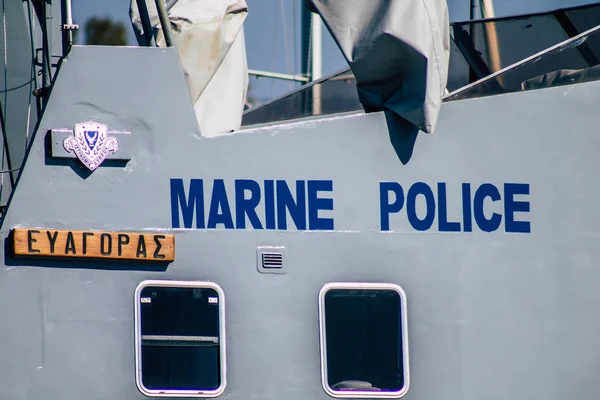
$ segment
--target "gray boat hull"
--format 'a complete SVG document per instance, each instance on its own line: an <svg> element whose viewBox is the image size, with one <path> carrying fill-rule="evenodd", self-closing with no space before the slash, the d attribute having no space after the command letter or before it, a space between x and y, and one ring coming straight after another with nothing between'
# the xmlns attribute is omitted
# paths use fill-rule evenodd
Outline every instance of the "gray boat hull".
<svg viewBox="0 0 600 400"><path fill-rule="evenodd" d="M0 399L144 399L135 382L134 290L145 279L211 281L222 287L226 298L227 384L223 397L230 399L328 399L321 385L318 313L318 291L329 282L388 282L400 285L407 295L411 386L407 397L416 400L445 399L596 399L600 364L599 267L600 214L597 209L600 180L598 173L600 82L596 82L443 104L436 134L428 135L396 125L383 113L343 115L250 128L228 135L207 139L200 134L175 49L74 47L63 63L2 224L4 266L0 270ZM8 233L16 227L175 233L176 259L171 264L15 258L9 253ZM90 120L107 124L110 130L131 132L131 160L125 164L107 162L91 174L75 159L55 159L48 155L47 132ZM295 219L275 208L274 222L266 216L267 181L283 181L297 200L302 196L306 203ZM189 201L191 179L202 179L204 219L194 214L188 228L172 182L180 182ZM258 222L236 212L235 180L254 181L260 191L260 203L255 209ZM258 246L286 246L286 274L260 274L256 267ZM210 229L211 201L224 202L220 179L232 214ZM400 185L404 198L403 206L396 211ZM332 205L317 202L313 199L332 199Z"/></svg>

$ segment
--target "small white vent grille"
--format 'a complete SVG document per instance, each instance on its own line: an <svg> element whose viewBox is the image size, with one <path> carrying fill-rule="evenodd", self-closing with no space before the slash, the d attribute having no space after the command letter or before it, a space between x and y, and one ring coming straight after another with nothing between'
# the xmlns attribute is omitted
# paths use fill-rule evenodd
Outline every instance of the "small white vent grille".
<svg viewBox="0 0 600 400"><path fill-rule="evenodd" d="M262 267L270 269L271 268L277 268L279 269L283 267L283 254L281 253L266 252L262 253Z"/></svg>
<svg viewBox="0 0 600 400"><path fill-rule="evenodd" d="M256 257L258 273L266 274L286 274L288 267L288 258L287 249L283 246L261 246L257 248L257 259Z"/></svg>

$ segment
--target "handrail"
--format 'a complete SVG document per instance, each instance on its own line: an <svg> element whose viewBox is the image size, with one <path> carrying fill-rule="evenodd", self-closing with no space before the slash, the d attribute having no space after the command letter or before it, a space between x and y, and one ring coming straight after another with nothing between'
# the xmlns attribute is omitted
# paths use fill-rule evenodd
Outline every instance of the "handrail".
<svg viewBox="0 0 600 400"><path fill-rule="evenodd" d="M151 46L155 45L154 40L152 33L153 30L148 11L146 3L146 0L136 0L141 21L144 33L143 36L145 40L145 46Z"/></svg>
<svg viewBox="0 0 600 400"><path fill-rule="evenodd" d="M305 82L303 83L309 82L309 78L305 76L301 75L286 74L264 71L249 69L247 74L255 76L260 79L261 77L277 79L293 81L300 82Z"/></svg>
<svg viewBox="0 0 600 400"><path fill-rule="evenodd" d="M167 12L163 0L155 0L155 2L157 9L160 22L162 27L166 45L168 47L173 47L174 43L171 30L170 22L168 18Z"/></svg>
<svg viewBox="0 0 600 400"><path fill-rule="evenodd" d="M137 5L143 29L144 33L143 36L145 40L145 45L150 46L155 45L153 34L152 35L153 30L146 2L146 0L136 0ZM170 23L165 5L164 0L155 0L155 3L161 27L164 35L165 41L167 47L174 47L174 42Z"/></svg>

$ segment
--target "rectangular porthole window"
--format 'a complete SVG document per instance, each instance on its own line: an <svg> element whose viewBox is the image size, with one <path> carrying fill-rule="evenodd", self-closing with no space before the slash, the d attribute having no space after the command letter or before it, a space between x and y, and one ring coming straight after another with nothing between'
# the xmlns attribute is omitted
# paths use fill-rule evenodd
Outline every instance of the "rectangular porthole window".
<svg viewBox="0 0 600 400"><path fill-rule="evenodd" d="M218 285L209 282L145 281L139 284L135 293L136 376L137 387L144 395L160 397L215 397L221 394L225 387L225 352L224 295L222 290Z"/></svg>
<svg viewBox="0 0 600 400"><path fill-rule="evenodd" d="M408 345L406 318L406 297L404 292L399 286L392 284L358 283L330 283L323 287L319 296L319 307L322 385L326 392L333 397L346 398L397 398L405 395L409 387Z"/></svg>

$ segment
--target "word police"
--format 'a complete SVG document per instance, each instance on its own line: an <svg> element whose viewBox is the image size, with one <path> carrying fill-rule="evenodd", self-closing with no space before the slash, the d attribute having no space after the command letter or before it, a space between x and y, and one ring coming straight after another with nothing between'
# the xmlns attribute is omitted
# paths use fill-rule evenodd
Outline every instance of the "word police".
<svg viewBox="0 0 600 400"><path fill-rule="evenodd" d="M503 215L497 212L490 211L493 203L502 201L500 208L504 210L504 232L530 233L530 222L516 219L517 213L527 213L531 210L529 201L522 199L522 195L529 196L529 185L518 183L505 183L503 188L504 198L500 195L500 191L494 184L484 183L473 189L470 183L462 183L461 188L461 199L451 203L459 206L462 217L458 220L452 221L448 218L448 200L446 183L437 183L437 197L429 185L419 182L412 184L406 193L402 186L396 182L381 182L380 187L380 226L382 231L389 231L391 215L404 210L409 223L415 230L424 231L431 229L437 215L437 228L439 232L472 232L474 224L483 232L492 232L498 230L502 224ZM417 209L419 200L423 206L420 214Z"/></svg>
<svg viewBox="0 0 600 400"><path fill-rule="evenodd" d="M206 182L202 179L191 179L187 185L182 179L170 179L172 228L216 229L261 229L334 230L334 185L332 180L299 180L290 182L282 180L265 180L261 182L243 179L226 183L222 178ZM399 182L379 182L379 222L379 230L390 231L407 225L418 231L436 229L441 232L472 232L475 228L484 232L502 231L526 233L531 229L526 213L530 213L529 185L521 183L506 183L500 188L490 183L475 185L463 183L451 189L442 181L433 186L420 181L404 187ZM460 199L448 199L449 194L460 195Z"/></svg>

